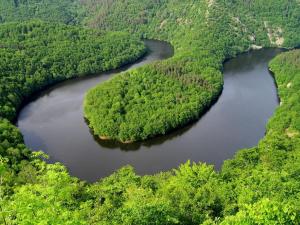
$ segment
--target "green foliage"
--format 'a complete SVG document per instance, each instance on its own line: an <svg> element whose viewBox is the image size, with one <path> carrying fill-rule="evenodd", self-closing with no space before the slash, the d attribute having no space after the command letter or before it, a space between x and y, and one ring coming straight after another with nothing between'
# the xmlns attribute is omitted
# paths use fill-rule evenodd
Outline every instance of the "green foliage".
<svg viewBox="0 0 300 225"><path fill-rule="evenodd" d="M12 166L15 170L19 170L17 165L19 161L26 159L28 159L30 152L25 146L23 143L23 139L21 134L18 129L9 122L10 121L0 119L0 156L7 158L6 163L7 163Z"/></svg>
<svg viewBox="0 0 300 225"><path fill-rule="evenodd" d="M164 39L175 41L174 35L179 38L184 34L179 31L182 29L191 37L193 32L199 34L199 30L193 29L202 22L208 22L213 33L212 25L221 24L223 32L229 31L230 35L226 34L228 41L234 36L240 36L240 43L245 43L249 48L249 42L253 44L262 46L277 45L276 41L282 37L284 40L278 42L289 48L299 44L299 24L300 6L297 0L279 0L275 1L271 0L253 0L249 1L231 0L198 1L188 0L183 1L177 0L157 0L153 1L141 0L126 0L122 1L110 0L83 0L82 3L89 15L84 22L90 26L105 29L123 30L124 28L132 32L138 32L147 37L160 37ZM217 34L222 37L222 32ZM190 38L189 41L196 40ZM177 41L185 41L183 39Z"/></svg>
<svg viewBox="0 0 300 225"><path fill-rule="evenodd" d="M270 0L237 1L233 0L224 1L226 8L230 8L233 15L237 20L239 24L243 24L245 32L248 32L255 40L260 45L266 45L291 47L299 45L300 40L299 37L299 28L300 6L297 0L278 0L274 1Z"/></svg>
<svg viewBox="0 0 300 225"><path fill-rule="evenodd" d="M231 225L238 224L245 225L268 224L298 224L300 219L298 214L297 216L297 209L296 209L289 205L285 205L280 202L273 202L268 199L263 199L253 205L246 205L244 209L237 213L237 215L227 217L224 221L219 224L224 225Z"/></svg>
<svg viewBox="0 0 300 225"><path fill-rule="evenodd" d="M38 171L39 175L34 182L23 186L19 186L15 189L15 193L11 199L4 199L3 203L5 210L4 216L7 224L33 224L31 223L37 224L87 224L83 211L79 211L81 206L79 199L84 197L83 183L79 182L75 179L70 177L64 167L58 164L50 165L41 165L45 162L39 162L34 166L45 168Z"/></svg>
<svg viewBox="0 0 300 225"><path fill-rule="evenodd" d="M0 0L0 23L7 22L11 22L29 20L33 18L37 18L41 19L45 21L54 22L60 22L68 24L78 24L83 16L83 11L79 4L79 0L63 0L65 1L57 0L4 0Z"/></svg>

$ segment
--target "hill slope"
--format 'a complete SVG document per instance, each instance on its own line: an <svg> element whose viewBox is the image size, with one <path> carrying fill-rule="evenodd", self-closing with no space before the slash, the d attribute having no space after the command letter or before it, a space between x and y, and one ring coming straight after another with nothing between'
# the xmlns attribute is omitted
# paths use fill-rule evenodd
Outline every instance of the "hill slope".
<svg viewBox="0 0 300 225"><path fill-rule="evenodd" d="M11 22L29 20L35 18L41 19L50 22L62 22L68 24L77 24L80 22L83 11L82 11L78 0L50 0L52 1L46 0L0 0L0 23L7 22Z"/></svg>

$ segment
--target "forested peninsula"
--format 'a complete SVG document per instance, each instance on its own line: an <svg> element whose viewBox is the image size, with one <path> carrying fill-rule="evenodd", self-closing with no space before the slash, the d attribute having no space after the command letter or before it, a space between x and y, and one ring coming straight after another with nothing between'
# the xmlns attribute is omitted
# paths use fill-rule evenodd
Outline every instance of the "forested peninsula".
<svg viewBox="0 0 300 225"><path fill-rule="evenodd" d="M59 1L71 7L55 7L56 1L17 1L13 4L1 0L1 6L8 5L11 10L0 12L3 24L0 28L0 118L0 224L116 224L165 224L299 224L300 218L300 119L299 115L300 51L295 50L278 55L270 64L278 89L280 105L268 124L265 137L255 147L238 151L234 158L226 161L220 171L215 171L213 167L202 162L196 163L188 162L170 171L144 176L137 175L132 167L125 167L92 185L71 176L61 163L49 164L42 160L48 157L43 153L33 152L25 146L20 132L11 122L22 102L34 92L62 80L114 68L135 60L146 51L139 38L154 38L171 42L175 50L174 58L156 63L122 74L91 90L85 101L85 112L96 135L104 135L120 141L136 141L163 134L198 118L222 91L222 62L241 52L263 47L279 47L292 48L300 45L300 6L297 0L286 1L282 0L227 1L157 0L153 1L141 0L105 0ZM30 13L21 18L30 21L17 22L14 12L24 15L23 7L34 8L45 2L49 5L49 14ZM76 26L67 26L69 19L58 17L53 21L54 15L66 15L75 3ZM134 111L139 109L136 105L140 105L141 121L137 120ZM141 116L151 118L155 126L151 126ZM48 20L43 22L35 19Z"/></svg>

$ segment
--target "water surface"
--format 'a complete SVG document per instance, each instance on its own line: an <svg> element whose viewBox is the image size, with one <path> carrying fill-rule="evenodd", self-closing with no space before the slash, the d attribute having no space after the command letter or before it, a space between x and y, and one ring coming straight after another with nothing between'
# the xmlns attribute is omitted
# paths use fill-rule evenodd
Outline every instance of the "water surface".
<svg viewBox="0 0 300 225"><path fill-rule="evenodd" d="M277 93L274 81L268 70L268 62L281 51L277 49L265 49L243 54L226 62L224 66L224 90L218 101L198 122L163 137L159 137L145 142L128 145L123 145L95 140L84 120L82 104L85 92L93 86L114 76L117 71L86 78L67 81L53 87L43 92L35 99L21 110L18 120L18 125L24 136L26 145L35 150L42 150L50 156L50 162L61 162L68 168L71 174L87 181L95 181L128 164L132 165L139 174L151 174L171 169L188 160L206 162L220 168L224 160L231 158L238 149L255 146L264 135L267 121L274 111L278 103ZM153 41L145 41L151 52L146 57L134 64L121 70L125 70L158 60L170 57L173 53L172 47L165 42Z"/></svg>

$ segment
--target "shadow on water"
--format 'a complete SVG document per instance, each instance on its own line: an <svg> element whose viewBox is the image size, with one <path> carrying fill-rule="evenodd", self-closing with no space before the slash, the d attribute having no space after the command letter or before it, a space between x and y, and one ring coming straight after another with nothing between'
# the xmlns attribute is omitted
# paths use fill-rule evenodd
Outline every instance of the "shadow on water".
<svg viewBox="0 0 300 225"><path fill-rule="evenodd" d="M167 141L171 141L171 140L181 136L193 126L195 125L191 124L177 130L175 130L165 135L161 136L154 137L150 139L145 141L141 141L128 144L121 143L117 141L109 140L102 140L98 138L98 137L94 135L92 130L90 130L91 135L93 135L94 139L99 145L105 149L110 150L134 151L138 151L141 147L148 147L149 149L153 146L158 146L162 144Z"/></svg>

